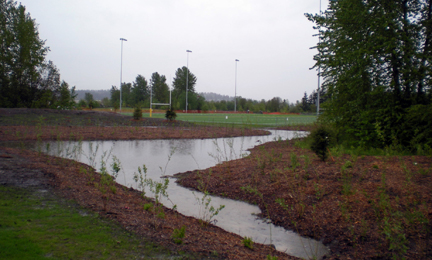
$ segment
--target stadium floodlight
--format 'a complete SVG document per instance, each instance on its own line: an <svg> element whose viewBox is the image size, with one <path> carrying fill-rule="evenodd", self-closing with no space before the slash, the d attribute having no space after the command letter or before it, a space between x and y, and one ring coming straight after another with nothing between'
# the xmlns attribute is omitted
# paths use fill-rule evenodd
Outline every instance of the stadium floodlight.
<svg viewBox="0 0 432 260"><path fill-rule="evenodd" d="M239 61L237 58L235 61L235 107L234 112L236 112L236 93L237 77L237 62L239 62Z"/></svg>
<svg viewBox="0 0 432 260"><path fill-rule="evenodd" d="M320 104L320 74L321 72L320 65L318 65L318 80L317 97L317 116L319 116ZM320 45L321 41L320 32L320 30L318 36L319 41L318 45ZM321 1L321 0L320 1L319 11L320 9L320 15L322 14ZM317 49L319 53L319 57L321 58L320 56L320 52L318 48Z"/></svg>
<svg viewBox="0 0 432 260"><path fill-rule="evenodd" d="M126 41L127 41L127 39L121 38L120 37L121 43L121 64L120 81L120 111L121 113L122 105L122 60L123 46L123 42Z"/></svg>
<svg viewBox="0 0 432 260"><path fill-rule="evenodd" d="M189 53L193 53L192 52L191 50L186 50L187 54L187 65L186 80L186 110L185 108L187 114L188 104L188 76L189 72L188 67L188 57Z"/></svg>

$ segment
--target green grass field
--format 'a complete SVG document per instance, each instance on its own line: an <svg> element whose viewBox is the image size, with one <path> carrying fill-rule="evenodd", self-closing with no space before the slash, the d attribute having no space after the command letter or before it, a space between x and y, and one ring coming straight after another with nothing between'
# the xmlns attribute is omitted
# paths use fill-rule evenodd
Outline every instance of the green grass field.
<svg viewBox="0 0 432 260"><path fill-rule="evenodd" d="M0 186L0 259L137 259L173 259L173 253L151 242L144 240L138 236L125 230L116 223L107 219L100 218L99 215L78 206L74 202L56 198L47 192L37 192L22 188Z"/></svg>
<svg viewBox="0 0 432 260"><path fill-rule="evenodd" d="M273 127L299 125L306 125L314 123L316 120L316 116L312 115L277 115L255 114L211 114L207 113L195 114L197 113L192 114L178 113L176 119L179 120L197 123L200 124L216 124L214 125L226 124L241 125L257 127ZM163 113L153 113L152 116L154 118L164 118L165 114ZM143 117L149 117L149 113L143 113ZM132 116L132 113L124 113L131 116Z"/></svg>

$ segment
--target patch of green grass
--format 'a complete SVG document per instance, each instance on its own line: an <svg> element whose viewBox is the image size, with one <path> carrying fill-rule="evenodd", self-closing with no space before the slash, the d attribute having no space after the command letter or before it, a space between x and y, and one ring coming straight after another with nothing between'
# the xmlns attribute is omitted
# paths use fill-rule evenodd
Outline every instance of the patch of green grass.
<svg viewBox="0 0 432 260"><path fill-rule="evenodd" d="M254 242L253 242L252 238L248 237L244 237L242 241L243 244L246 248L253 249L253 246Z"/></svg>
<svg viewBox="0 0 432 260"><path fill-rule="evenodd" d="M215 114L209 113L192 113L188 114L184 113L178 113L176 119L193 123L208 125L231 125L251 127L270 127L287 126L306 125L313 124L316 120L316 116L312 115L279 115L257 114L225 114L219 113ZM164 113L152 113L152 118L165 118ZM149 117L149 113L143 113L143 117ZM132 113L123 113L123 114L132 116Z"/></svg>
<svg viewBox="0 0 432 260"><path fill-rule="evenodd" d="M130 259L156 257L168 258L172 254L168 250L139 238L135 235L126 231L110 220L102 219L95 214L78 206L72 202L57 198L47 192L39 191L30 191L26 189L0 186L0 255L2 259L99 259Z"/></svg>

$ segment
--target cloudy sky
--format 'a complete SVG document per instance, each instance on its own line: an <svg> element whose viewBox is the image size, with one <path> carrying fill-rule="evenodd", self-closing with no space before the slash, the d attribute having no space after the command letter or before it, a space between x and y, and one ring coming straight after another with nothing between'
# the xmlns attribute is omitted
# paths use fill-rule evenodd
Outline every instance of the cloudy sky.
<svg viewBox="0 0 432 260"><path fill-rule="evenodd" d="M189 69L197 78L196 92L212 92L233 96L235 92L235 59L240 60L237 64L237 96L259 100L279 97L294 102L301 99L305 91L309 94L317 87L317 71L308 69L314 65L313 56L316 51L308 49L317 43L312 23L305 18L304 13L318 13L320 8L320 0L123 0L20 0L37 23L40 36L51 50L47 58L53 61L60 71L61 79L80 90L95 89L110 89L112 85L119 86L120 80L121 48L120 38L128 39L123 45L123 82L133 82L139 73L148 79L154 71L166 76L170 85L177 69L187 64L187 50L193 51L189 55ZM328 6L328 0L321 0L322 10Z"/></svg>

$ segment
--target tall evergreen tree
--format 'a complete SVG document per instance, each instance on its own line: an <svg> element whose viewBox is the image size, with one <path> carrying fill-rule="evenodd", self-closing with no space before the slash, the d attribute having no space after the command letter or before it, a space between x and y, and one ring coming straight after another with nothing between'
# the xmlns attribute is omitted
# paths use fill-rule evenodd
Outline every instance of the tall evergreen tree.
<svg viewBox="0 0 432 260"><path fill-rule="evenodd" d="M169 88L166 82L166 78L164 75L160 75L158 74L160 73L156 72L152 74L150 81L150 83L152 90L154 102L156 101L162 103L169 103Z"/></svg>
<svg viewBox="0 0 432 260"><path fill-rule="evenodd" d="M135 105L134 102L132 92L132 84L130 83L122 83L121 90L122 107L131 107Z"/></svg>
<svg viewBox="0 0 432 260"><path fill-rule="evenodd" d="M172 95L174 109L184 109L186 101L186 86L187 84L188 99L193 100L193 96L196 95L195 91L195 87L197 79L195 75L190 72L187 67L181 67L183 68L178 68L175 74L173 81L173 85L174 89ZM189 106L191 104L188 100ZM188 81L188 83L185 82Z"/></svg>
<svg viewBox="0 0 432 260"><path fill-rule="evenodd" d="M120 91L116 86L112 86L110 92L111 97L110 98L110 102L113 107L117 109L119 107L120 103Z"/></svg>
<svg viewBox="0 0 432 260"><path fill-rule="evenodd" d="M143 106L145 101L149 98L150 94L150 93L147 80L142 75L138 75L133 83L133 86L131 91L133 103L134 104L131 105L136 106L138 105Z"/></svg>

